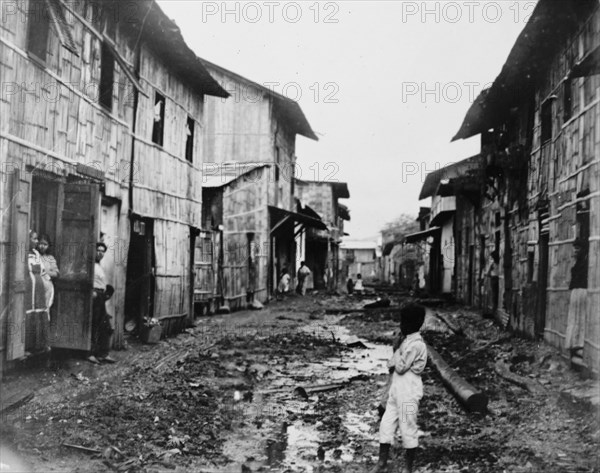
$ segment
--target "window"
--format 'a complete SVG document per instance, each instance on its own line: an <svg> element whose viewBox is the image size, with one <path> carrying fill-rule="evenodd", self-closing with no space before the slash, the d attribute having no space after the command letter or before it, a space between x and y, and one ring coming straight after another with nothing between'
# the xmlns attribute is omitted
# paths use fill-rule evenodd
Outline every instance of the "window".
<svg viewBox="0 0 600 473"><path fill-rule="evenodd" d="M528 283L533 283L535 264L535 255L534 251L528 251L527 256L527 279Z"/></svg>
<svg viewBox="0 0 600 473"><path fill-rule="evenodd" d="M280 149L277 145L275 149L276 157L275 175L275 179L277 183L278 182L280 177L280 167L281 153Z"/></svg>
<svg viewBox="0 0 600 473"><path fill-rule="evenodd" d="M101 46L101 69L99 89L99 102L103 107L109 111L112 111L114 75L114 70L115 68L113 55L111 49L103 42Z"/></svg>
<svg viewBox="0 0 600 473"><path fill-rule="evenodd" d="M165 97L160 94L161 93L155 92L154 113L154 119L152 135L152 141L158 145L163 146L164 125L165 107Z"/></svg>
<svg viewBox="0 0 600 473"><path fill-rule="evenodd" d="M565 123L572 117L573 111L572 81L571 79L566 79L563 84L563 119Z"/></svg>
<svg viewBox="0 0 600 473"><path fill-rule="evenodd" d="M45 2L33 2L32 8L29 12L29 20L27 42L27 46L28 52L36 58L44 62L46 61L48 37L50 24L50 17Z"/></svg>
<svg viewBox="0 0 600 473"><path fill-rule="evenodd" d="M553 100L549 99L542 104L541 111L541 144L544 144L552 139L552 122Z"/></svg>
<svg viewBox="0 0 600 473"><path fill-rule="evenodd" d="M192 117L188 117L187 121L186 130L186 148L185 152L186 160L191 163L193 162L194 138L195 122Z"/></svg>

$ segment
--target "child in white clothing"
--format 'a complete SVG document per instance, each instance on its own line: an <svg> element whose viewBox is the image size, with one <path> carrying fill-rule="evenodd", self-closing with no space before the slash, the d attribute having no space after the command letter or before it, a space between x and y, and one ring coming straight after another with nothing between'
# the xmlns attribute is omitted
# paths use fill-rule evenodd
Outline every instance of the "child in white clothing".
<svg viewBox="0 0 600 473"><path fill-rule="evenodd" d="M425 316L425 307L415 304L411 304L401 309L401 330L405 338L388 362L388 368L393 369L391 385L385 409L380 425L380 444L379 461L371 473L380 473L386 470L391 445L396 431L399 426L403 446L406 451L405 473L412 473L418 442L418 436L417 417L419 402L423 395L423 387L421 376L427 361L427 348L419 331L424 322Z"/></svg>

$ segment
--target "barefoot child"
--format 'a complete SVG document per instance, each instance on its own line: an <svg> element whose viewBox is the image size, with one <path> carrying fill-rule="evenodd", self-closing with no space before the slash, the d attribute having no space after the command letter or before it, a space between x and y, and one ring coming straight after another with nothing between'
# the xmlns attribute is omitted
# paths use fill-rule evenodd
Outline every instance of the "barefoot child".
<svg viewBox="0 0 600 473"><path fill-rule="evenodd" d="M384 414L380 426L380 444L379 461L371 473L379 473L386 470L391 444L398 426L399 427L406 454L405 468L403 472L412 473L418 440L417 414L419 402L423 394L421 375L426 365L427 357L427 349L419 331L425 319L425 307L415 304L411 304L401 309L401 331L406 337L388 362L388 367L394 369L388 398Z"/></svg>

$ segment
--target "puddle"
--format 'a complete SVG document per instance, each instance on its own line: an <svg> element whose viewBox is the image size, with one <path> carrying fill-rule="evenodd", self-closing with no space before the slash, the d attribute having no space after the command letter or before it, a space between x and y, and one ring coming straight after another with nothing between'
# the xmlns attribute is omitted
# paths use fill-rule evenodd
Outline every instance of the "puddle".
<svg viewBox="0 0 600 473"><path fill-rule="evenodd" d="M344 472L344 466L360 460L350 444L372 445L375 450L378 436L373 427L373 412L344 412L342 422L352 442L330 449L320 449L327 433L317 430L321 422L309 424L296 418L305 414L314 414L317 396L322 393L310 394L307 401L294 396L294 388L341 382L350 382L351 378L362 375L372 377L387 373L386 362L392 354L392 347L361 340L366 348L349 348L337 356L317 362L307 359L288 362L283 370L270 377L268 384L256 390L251 403L242 403L243 416L246 420L225 445L224 452L230 459L239 465L244 464L254 471L264 466L277 470L310 473L318 470L323 466L339 466ZM314 321L298 329L317 337L334 338L343 344L354 341L358 338L338 322L345 316L326 316L325 319ZM443 324L428 310L425 327L430 330L446 330ZM289 424L280 422L290 418L294 420ZM258 424L254 423L256 419L262 419Z"/></svg>

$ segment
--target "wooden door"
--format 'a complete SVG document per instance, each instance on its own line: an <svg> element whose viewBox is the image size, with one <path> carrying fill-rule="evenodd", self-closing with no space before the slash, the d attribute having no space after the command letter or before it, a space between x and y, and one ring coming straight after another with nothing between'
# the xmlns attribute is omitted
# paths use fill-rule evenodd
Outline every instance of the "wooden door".
<svg viewBox="0 0 600 473"><path fill-rule="evenodd" d="M65 184L60 191L58 212L60 216L57 230L57 259L61 277L55 281L55 295L56 317L52 321L50 331L50 342L52 347L83 350L90 350L91 344L92 294L95 258L95 246L99 233L98 227L99 201L99 188L97 184Z"/></svg>
<svg viewBox="0 0 600 473"><path fill-rule="evenodd" d="M212 232L204 231L200 231L199 235L195 238L194 259L194 283L193 288L194 298L194 302L207 302L212 299L215 293L215 287L214 260L215 256Z"/></svg>
<svg viewBox="0 0 600 473"><path fill-rule="evenodd" d="M29 277L27 270L27 263L29 244L29 217L31 198L31 174L16 169L12 175L11 184L11 233L9 285L10 293L6 336L7 360L15 360L25 355L25 335L26 325L25 321L26 303L26 289L25 278Z"/></svg>
<svg viewBox="0 0 600 473"><path fill-rule="evenodd" d="M546 321L546 313L547 305L546 301L547 297L549 250L549 232L544 232L540 233L538 277L538 296L537 312L535 322L535 334L539 339L543 339Z"/></svg>

